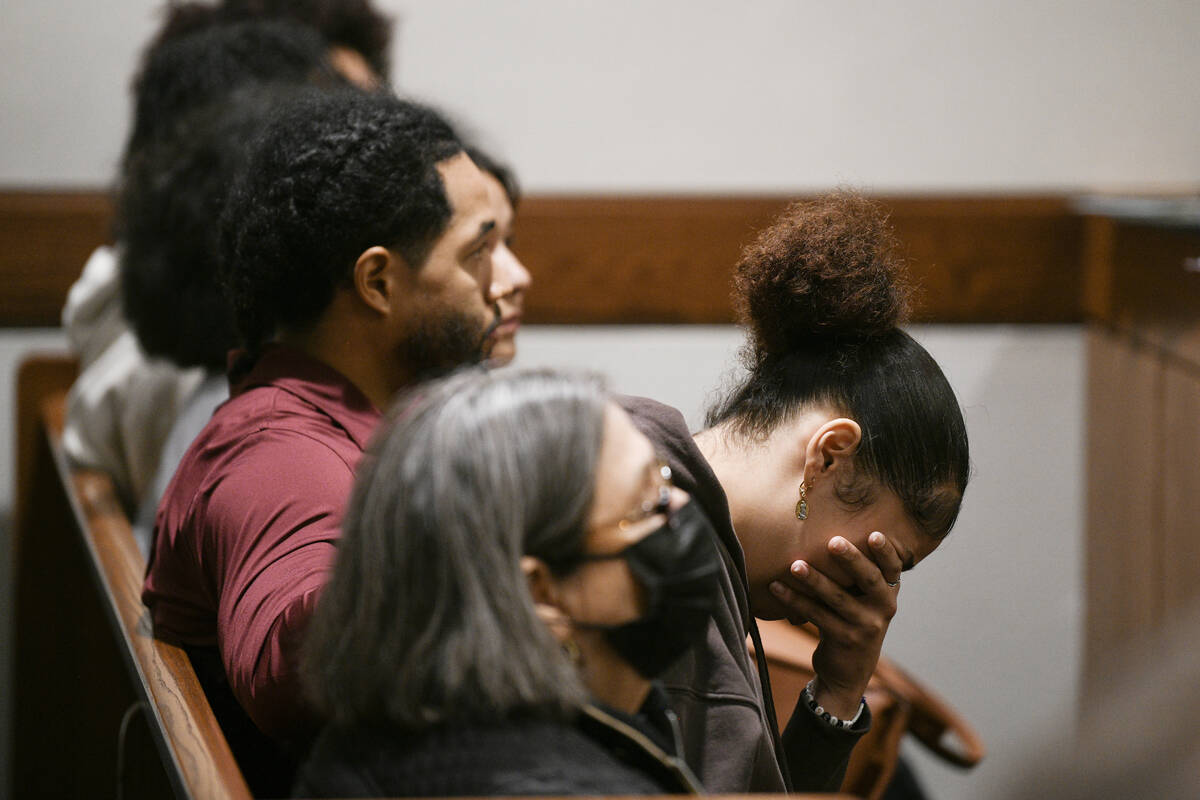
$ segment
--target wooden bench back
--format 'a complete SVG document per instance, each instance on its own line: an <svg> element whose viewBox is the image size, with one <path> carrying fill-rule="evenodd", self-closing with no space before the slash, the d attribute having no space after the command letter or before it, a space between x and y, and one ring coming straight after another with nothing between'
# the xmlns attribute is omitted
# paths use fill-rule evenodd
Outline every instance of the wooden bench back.
<svg viewBox="0 0 1200 800"><path fill-rule="evenodd" d="M213 798L250 798L249 792L184 651L152 637L149 614L139 598L145 566L110 478L102 472L70 469L60 447L65 411L65 393L75 375L75 361L62 355L26 359L18 374L18 489L15 532L16 622L14 796L93 796Z"/></svg>

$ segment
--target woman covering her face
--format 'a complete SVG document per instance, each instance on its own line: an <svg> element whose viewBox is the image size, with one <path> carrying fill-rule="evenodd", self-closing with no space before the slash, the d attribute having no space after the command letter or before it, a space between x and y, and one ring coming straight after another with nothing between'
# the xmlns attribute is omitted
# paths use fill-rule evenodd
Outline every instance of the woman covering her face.
<svg viewBox="0 0 1200 800"><path fill-rule="evenodd" d="M627 398L622 405L668 460L678 485L696 499L714 525L723 555L725 592L706 643L663 676L683 726L688 760L711 793L838 790L853 745L870 726L870 712L862 698L896 608L902 573L933 552L955 523L970 471L966 429L956 397L934 359L902 329L907 309L902 264L884 216L874 204L852 194L840 193L792 206L746 248L735 273L735 302L749 337L743 352L744 376L709 413L708 428L692 436L678 411L645 399ZM757 641L754 617L815 623L821 638L812 660L816 678L799 698L786 730L778 735L766 669L741 647L748 633Z"/></svg>
<svg viewBox="0 0 1200 800"><path fill-rule="evenodd" d="M559 794L647 794L698 791L699 785L679 757L678 727L661 691L650 682L703 636L712 614L720 569L713 530L695 504L675 487L649 442L593 380L550 373L471 370L419 387L401 401L364 459L347 513L336 566L307 636L305 670L311 698L329 722L297 778L300 796L449 796Z"/></svg>

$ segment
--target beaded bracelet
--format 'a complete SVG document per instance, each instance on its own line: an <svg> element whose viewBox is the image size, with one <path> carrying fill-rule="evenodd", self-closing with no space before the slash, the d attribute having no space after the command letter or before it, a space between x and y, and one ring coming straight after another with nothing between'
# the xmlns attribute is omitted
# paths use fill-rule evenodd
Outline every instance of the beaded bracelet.
<svg viewBox="0 0 1200 800"><path fill-rule="evenodd" d="M845 730L852 728L859 720L866 705L864 697L860 699L860 705L854 717L848 720L840 719L836 716L828 712L818 704L813 693L815 678L808 682L802 693L802 698L810 710L817 716L836 729Z"/></svg>

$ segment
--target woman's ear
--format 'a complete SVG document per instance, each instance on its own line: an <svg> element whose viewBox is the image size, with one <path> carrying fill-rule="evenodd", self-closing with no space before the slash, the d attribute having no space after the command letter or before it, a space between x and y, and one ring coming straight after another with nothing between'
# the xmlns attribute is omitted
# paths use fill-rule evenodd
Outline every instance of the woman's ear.
<svg viewBox="0 0 1200 800"><path fill-rule="evenodd" d="M537 616L560 642L570 638L571 632L570 618L561 608L557 586L547 565L541 559L527 555L520 558L520 567L526 578Z"/></svg>
<svg viewBox="0 0 1200 800"><path fill-rule="evenodd" d="M402 257L387 248L380 246L372 246L360 254L355 263L353 271L353 281L355 293L368 307L383 315L390 314L396 310L397 303L404 289L402 285L402 270L407 270L407 266Z"/></svg>
<svg viewBox="0 0 1200 800"><path fill-rule="evenodd" d="M819 476L830 475L849 463L861 442L862 436L861 428L857 422L848 418L840 417L829 420L820 425L810 438L805 453L805 463L804 480L811 480Z"/></svg>
<svg viewBox="0 0 1200 800"><path fill-rule="evenodd" d="M531 596L535 604L544 603L557 605L557 594L552 575L547 564L539 558L533 556L525 555L520 558L520 567L526 579Z"/></svg>

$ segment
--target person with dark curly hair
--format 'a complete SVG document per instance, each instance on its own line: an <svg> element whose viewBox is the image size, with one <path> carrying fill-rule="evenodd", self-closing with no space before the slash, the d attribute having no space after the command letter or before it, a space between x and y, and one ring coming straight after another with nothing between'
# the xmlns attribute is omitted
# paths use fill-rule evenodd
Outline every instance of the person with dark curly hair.
<svg viewBox="0 0 1200 800"><path fill-rule="evenodd" d="M188 112L211 103L219 103L232 91L251 82L349 82L369 89L385 85L392 23L366 0L230 0L220 4L189 2L164 4L162 26L145 48L132 83L133 114L117 180L118 193L127 180L125 170L143 149L177 133ZM199 369L181 369L166 360L148 357L126 325L120 290L123 232L115 229L116 245L96 248L70 292L61 317L73 352L79 357L81 373L69 397L63 447L74 464L108 471L128 512L144 500L160 461L159 454L177 413L194 397L204 376Z"/></svg>
<svg viewBox="0 0 1200 800"><path fill-rule="evenodd" d="M228 398L227 356L239 344L232 313L218 278L218 221L229 187L248 157L248 145L265 127L277 105L300 88L286 84L250 86L184 117L185 134L167 137L144 148L127 164L125 182L118 197L116 216L123 244L120 276L122 305L142 351L153 359L169 362L187 375L199 370L203 380L181 403L161 447L155 474L143 492L131 527L142 554L147 556L157 505L188 445L206 424L214 409Z"/></svg>
<svg viewBox="0 0 1200 800"><path fill-rule="evenodd" d="M311 26L321 32L330 45L330 55L335 67L355 83L368 89L389 84L390 53L392 20L373 6L370 0L224 0L222 7L232 16L264 17L290 19Z"/></svg>
<svg viewBox="0 0 1200 800"><path fill-rule="evenodd" d="M966 428L955 394L934 359L900 327L908 310L901 267L885 217L874 204L847 192L792 206L745 250L735 272L735 295L740 319L750 335L743 352L745 375L709 413L706 429L692 436L678 411L646 399L630 397L624 405L644 433L661 449L679 486L699 501L717 530L726 565L725 606L715 617L706 649L696 651L665 675L665 682L683 727L688 760L710 792L837 791L853 746L870 725L863 695L897 605L901 576L936 549L956 520L970 471ZM814 623L821 633L812 663L817 676L798 699L787 728L779 735L755 617ZM747 632L755 643L757 665L744 648Z"/></svg>
<svg viewBox="0 0 1200 800"><path fill-rule="evenodd" d="M181 366L223 370L227 351L235 345L231 315L216 281L217 222L226 191L245 158L247 144L264 125L276 97L291 88L307 85L336 86L319 34L308 28L283 21L238 23L197 32L158 50L142 72L136 120L116 205L114 232L123 245L121 292L125 314L147 355L165 358Z"/></svg>
<svg viewBox="0 0 1200 800"><path fill-rule="evenodd" d="M191 112L222 100L240 87L257 83L280 83L330 85L349 83L335 69L329 57L327 43L316 29L297 22L273 19L260 19L217 24L166 39L162 44L148 49L143 65L133 80L134 107L132 123L122 162L122 169L146 147L177 134ZM122 232L119 226L115 232L119 239Z"/></svg>
<svg viewBox="0 0 1200 800"><path fill-rule="evenodd" d="M285 746L306 742L317 722L301 697L297 678L298 648L340 537L340 519L362 450L394 393L428 375L485 358L494 346L498 318L492 259L500 235L484 176L467 155L452 128L433 110L384 95L309 93L283 107L256 145L221 214L221 270L244 351L231 376L232 393L188 449L160 504L143 594L158 636L188 648L210 683L221 680L260 730Z"/></svg>
<svg viewBox="0 0 1200 800"><path fill-rule="evenodd" d="M217 363L216 348L227 345L227 338L206 336L225 316L212 292L192 292L213 270L188 271L216 250L199 242L215 225L216 192L222 188L208 170L220 171L220 163L193 165L187 178L172 177L173 148L191 148L201 113L209 120L220 115L232 93L249 86L308 84L329 87L346 85L330 66L325 42L317 32L298 23L263 19L210 27L173 38L149 49L135 84L133 123L123 159L117 189L116 247L98 247L70 292L63 314L64 327L81 363L81 373L69 395L63 448L74 464L108 471L129 514L145 500L159 464L162 448L177 414L194 398L205 376L202 368Z"/></svg>
<svg viewBox="0 0 1200 800"><path fill-rule="evenodd" d="M448 123L430 109L390 97L346 94L330 98L312 95L292 105L260 144L221 218L223 279L249 361L283 328L292 340L322 340L323 330L309 330L328 308L341 312L352 266L369 250L363 268L404 263L416 270L430 255L453 210L447 199L450 184L441 163L455 157L453 169L469 178L487 218L470 240L471 252L450 254L476 273L467 280L439 262L437 268L449 271L450 287L428 286L418 279L413 291L392 297L406 308L391 310L399 349L376 354L342 344L339 332L313 347L323 350L337 346L349 352L330 355L330 360L346 361L348 373L381 408L396 390L427 374L491 356L502 318L494 294L504 287L495 282L494 255L502 239L487 178L472 161ZM384 145L412 140L423 149ZM383 302L362 286L368 304ZM373 240L387 243L380 251L370 250ZM357 314L345 316L361 326ZM331 327L340 332L340 318Z"/></svg>
<svg viewBox="0 0 1200 800"><path fill-rule="evenodd" d="M276 104L294 93L294 87L282 85L246 89L233 95L228 101L207 106L186 118L187 135L174 136L145 149L126 169L126 183L118 200L117 216L124 243L121 283L124 308L143 350L151 356L165 359L182 368L201 367L205 372L204 382L186 399L163 445L157 469L134 518L133 530L140 549L147 554L158 504L185 451L219 404L228 398L227 356L238 344L231 308L217 277L218 263L217 221L230 184L246 160L249 143L270 118ZM515 338L531 276L509 247L519 192L513 172L474 146L467 152L483 172L499 233L493 256L492 295L500 309L501 323L492 334L491 362L509 363L516 354Z"/></svg>
<svg viewBox="0 0 1200 800"><path fill-rule="evenodd" d="M186 2L169 4L163 25L149 46L150 51L165 42L209 27L245 21L275 19L291 21L316 30L328 45L330 59L336 69L354 84L364 88L376 88L388 84L392 20L366 0L222 0L216 3Z"/></svg>

